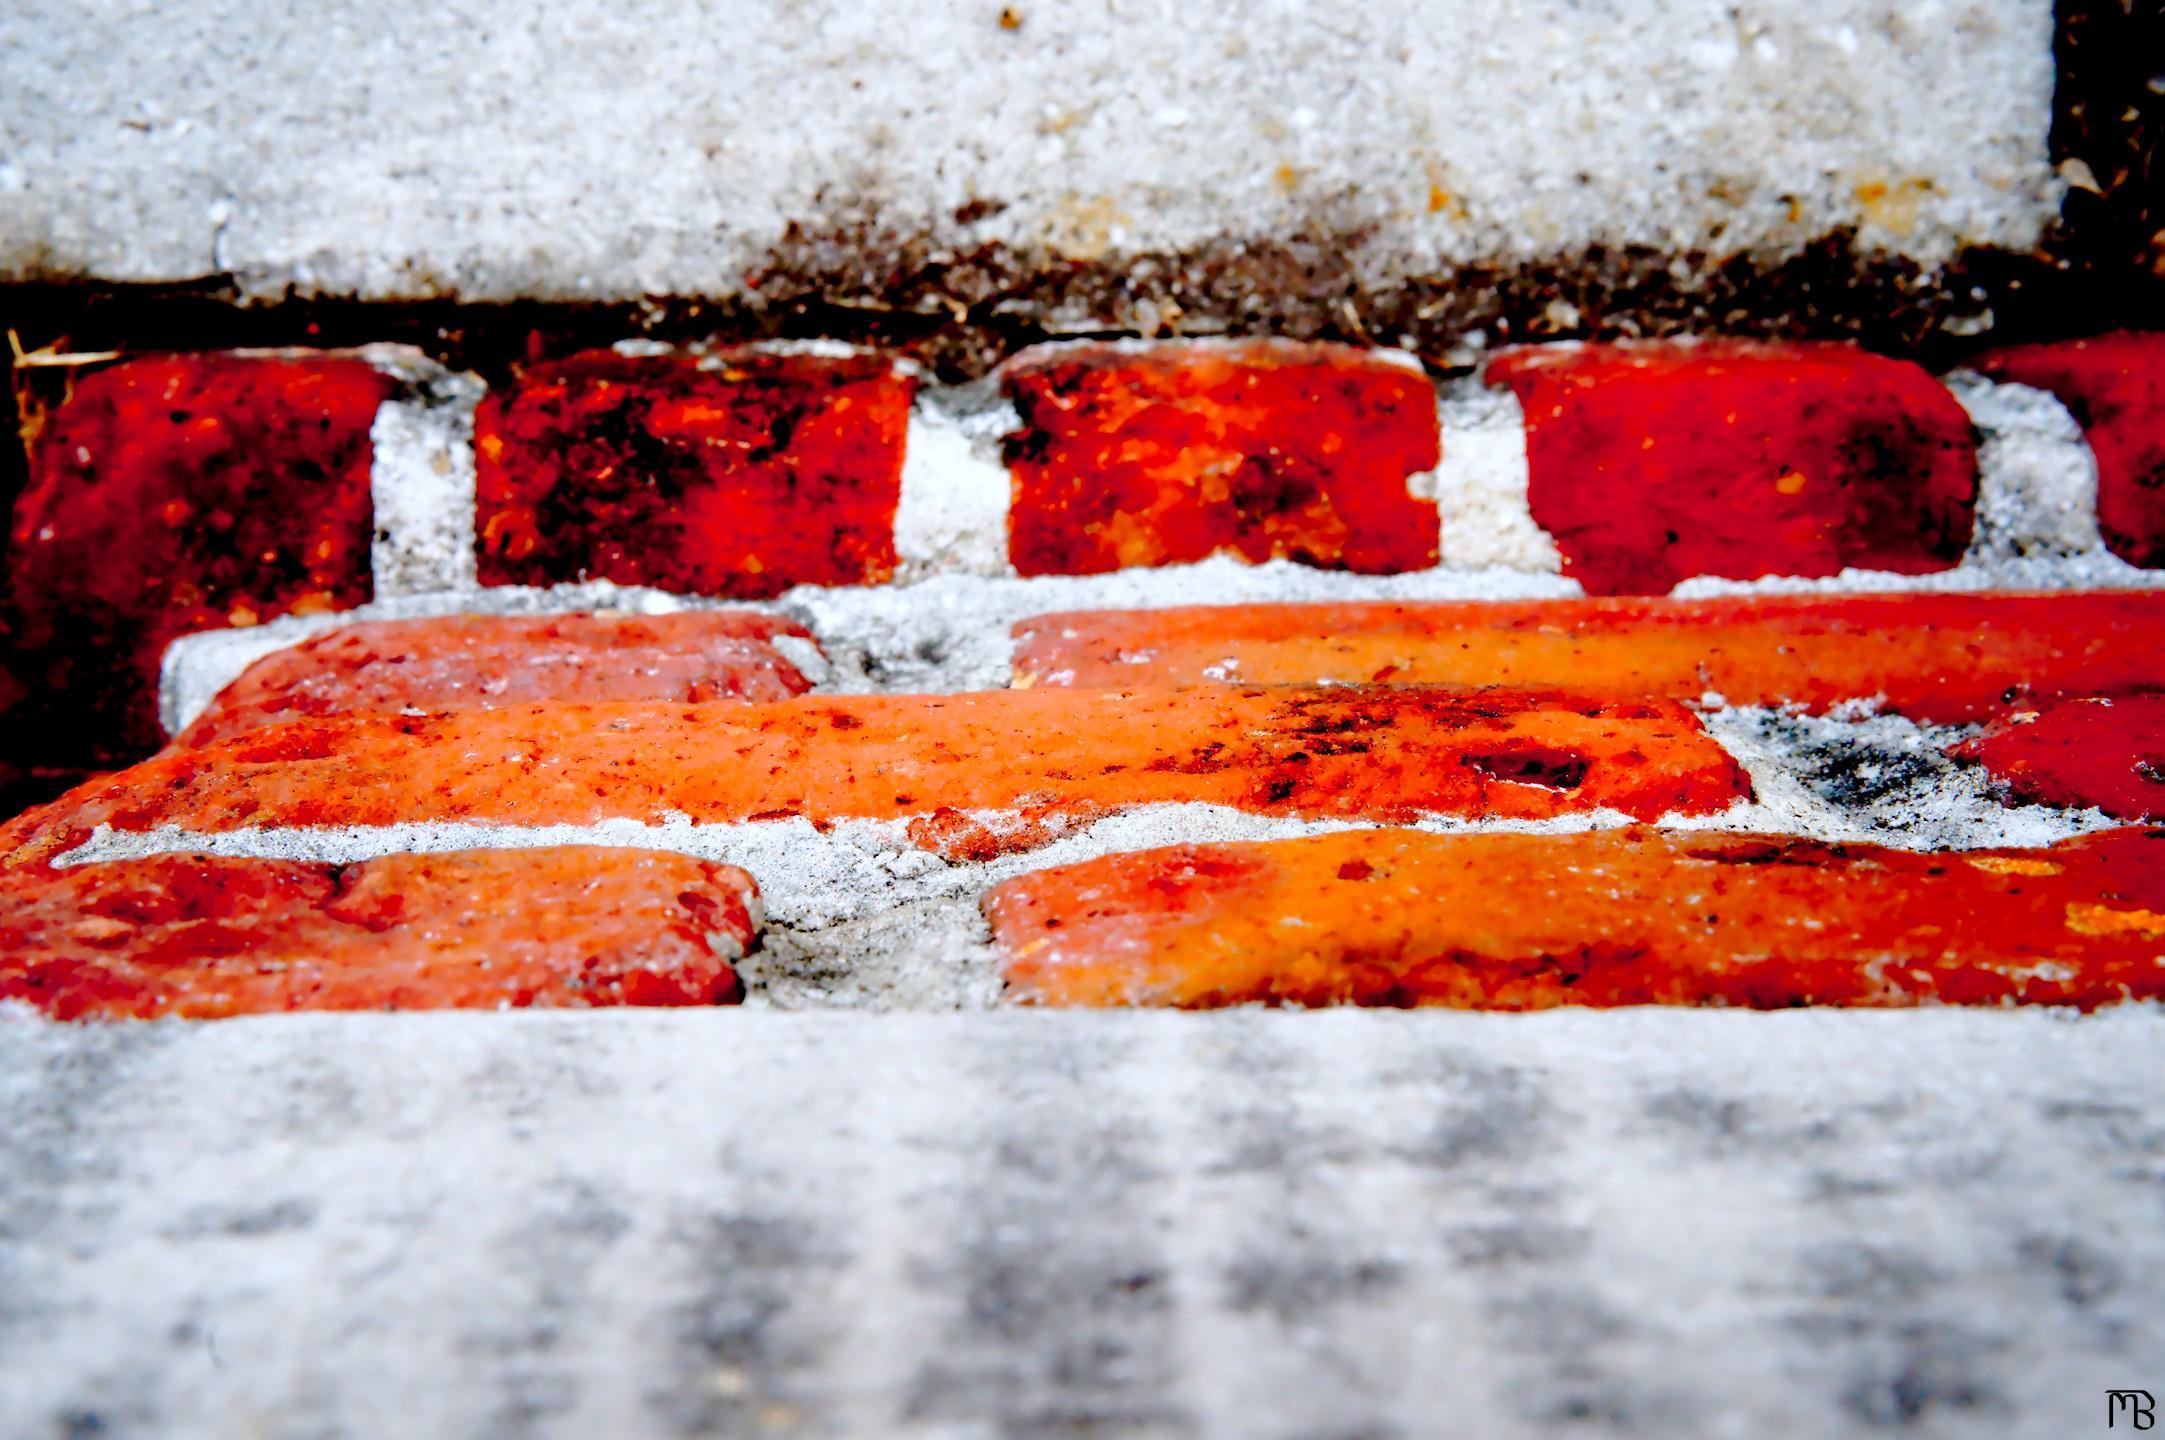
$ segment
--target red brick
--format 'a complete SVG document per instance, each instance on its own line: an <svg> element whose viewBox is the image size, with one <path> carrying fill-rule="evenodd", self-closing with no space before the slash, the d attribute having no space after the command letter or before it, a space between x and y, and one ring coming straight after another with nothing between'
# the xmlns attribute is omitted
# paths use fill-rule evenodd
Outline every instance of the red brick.
<svg viewBox="0 0 2165 1440"><path fill-rule="evenodd" d="M649 700L684 703L715 699L780 700L805 692L811 683L771 642L780 635L811 641L808 630L782 617L748 611L703 611L654 616L609 613L370 622L335 629L258 661L226 688L178 738L178 745L203 745L286 720L337 714L387 714L501 708L541 701Z"/></svg>
<svg viewBox="0 0 2165 1440"><path fill-rule="evenodd" d="M541 585L592 577L700 594L762 599L800 583L867 584L889 580L896 565L893 531L913 383L886 357L737 352L627 356L604 350L536 367L483 403L477 418L479 569L483 583Z"/></svg>
<svg viewBox="0 0 2165 1440"><path fill-rule="evenodd" d="M2064 700L2007 715L1980 735L1956 747L1954 754L1980 762L2018 801L2100 810L2120 820L2165 819L2165 694L2141 693Z"/></svg>
<svg viewBox="0 0 2165 1440"><path fill-rule="evenodd" d="M2137 566L2165 569L2165 334L2120 333L2078 341L2013 347L1981 357L1973 366L1986 375L2047 390L2066 404L2082 428L2095 455L2098 472L2097 512L2105 543L2115 553Z"/></svg>
<svg viewBox="0 0 2165 1440"><path fill-rule="evenodd" d="M139 359L78 376L70 395L43 419L31 448L29 485L16 504L12 526L9 585L24 675L35 689L55 763L104 762L146 753L162 740L155 709L158 668L165 644L183 634L357 605L371 598L371 425L396 383L358 360L202 354Z"/></svg>
<svg viewBox="0 0 2165 1440"><path fill-rule="evenodd" d="M177 854L64 868L0 870L0 999L24 1001L59 1019L206 1018L281 1011L719 1004L742 994L729 960L748 951L756 933L757 888L743 871L670 854L586 847L391 856L349 866Z"/></svg>
<svg viewBox="0 0 2165 1440"><path fill-rule="evenodd" d="M1021 428L1005 442L1013 483L1010 558L1021 575L1082 574L1197 561L1224 551L1257 562L1276 557L1369 574L1432 567L1438 558L1437 506L1408 494L1408 476L1437 466L1440 450L1433 389L1423 375L1364 352L1335 346L1256 342L1238 345L1064 346L1024 354L1003 371L1003 384L1021 416Z"/></svg>
<svg viewBox="0 0 2165 1440"><path fill-rule="evenodd" d="M1701 344L1550 346L1505 352L1488 365L1488 379L1510 386L1526 413L1531 514L1555 539L1569 574L1594 594L1661 594L1690 576L1832 575L1849 566L1911 574L1948 569L1960 561L1971 536L1977 479L1974 431L1962 406L1922 368L1841 345Z"/></svg>
<svg viewBox="0 0 2165 1440"><path fill-rule="evenodd" d="M992 889L985 902L1013 1000L1036 1004L1206 1006L1242 1003L1420 1005L1515 1010L1571 1005L1902 1006L1930 1003L2096 1005L2165 997L2165 831L2121 830L2045 849L1938 854L1760 836L1667 833L1636 829L1577 835L1360 831L1266 844L1190 846L1113 856L1022 876Z"/></svg>
<svg viewBox="0 0 2165 1440"><path fill-rule="evenodd" d="M1407 819L1430 812L1539 818L1607 807L1638 817L1719 812L1750 793L1743 772L1687 711L1669 702L1600 703L1561 695L1409 688L1210 689L841 696L747 705L543 705L422 717L345 716L285 723L202 749L174 750L83 788L0 831L0 855L18 863L59 853L103 823L130 832L171 824L199 834L249 826L377 826L422 820L531 825L684 817L710 823L805 816L812 821L935 817L942 811L997 811L1039 832L1152 802L1208 802L1266 814ZM982 850L984 836L929 818L919 836L935 849Z"/></svg>
<svg viewBox="0 0 2165 1440"><path fill-rule="evenodd" d="M1879 697L1889 710L1932 722L1985 719L2011 700L2164 683L2165 593L2109 591L2050 594L1772 596L1691 600L1648 598L1502 602L1284 604L1061 613L1017 624L1016 685L1079 687L1231 681L1254 684L1353 682L1480 684L1557 688L1610 699L1652 695L1693 702L1711 690L1733 704L1796 705L1817 713L1843 701Z"/></svg>

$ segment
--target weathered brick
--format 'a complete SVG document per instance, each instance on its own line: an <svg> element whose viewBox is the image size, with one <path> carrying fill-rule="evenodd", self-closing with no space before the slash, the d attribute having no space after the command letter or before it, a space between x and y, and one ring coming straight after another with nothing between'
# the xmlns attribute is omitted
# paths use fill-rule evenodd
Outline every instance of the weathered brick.
<svg viewBox="0 0 2165 1440"><path fill-rule="evenodd" d="M2165 333L2122 333L2075 341L2012 347L1989 354L1972 363L1983 374L2048 390L2065 403L2082 428L2096 458L2098 474L2097 514L2105 543L2116 555L2146 568L2165 568Z"/></svg>
<svg viewBox="0 0 2165 1440"><path fill-rule="evenodd" d="M539 825L686 816L695 821L920 819L920 842L944 850L941 811L997 811L1036 834L1125 808L1161 802L1208 802L1271 815L1405 819L1432 812L1538 818L1605 807L1638 817L1719 812L1750 792L1744 773L1687 711L1667 701L1605 703L1552 694L1407 688L1205 689L1151 691L1007 691L946 696L853 695L746 705L542 705L421 717L337 716L264 728L219 745L172 751L84 787L0 831L0 854L17 863L58 853L103 823L128 832L172 825L197 834L250 826L374 826L427 820ZM982 848L984 836L963 826L955 844L965 852Z"/></svg>
<svg viewBox="0 0 2165 1440"><path fill-rule="evenodd" d="M40 728L39 758L52 763L108 762L148 752L162 740L156 713L157 672L165 644L181 634L363 604L370 596L372 423L396 383L362 362L347 359L203 354L145 358L82 374L66 399L41 419L31 448L29 482L13 513L8 584L22 674L33 689L22 723Z"/></svg>
<svg viewBox="0 0 2165 1440"><path fill-rule="evenodd" d="M867 584L889 580L897 563L893 532L913 382L884 356L791 354L738 351L627 356L605 350L535 367L482 404L477 419L479 574L487 584L546 584L592 577L707 595L768 598L798 583Z"/></svg>
<svg viewBox="0 0 2165 1440"><path fill-rule="evenodd" d="M1963 408L1922 368L1838 344L1709 343L1537 347L1505 352L1490 363L1486 376L1516 393L1526 417L1531 514L1554 537L1568 573L1594 594L1661 594L1691 576L1832 575L1849 566L1914 574L1958 564L1971 535L1978 477L1973 429Z"/></svg>
<svg viewBox="0 0 2165 1440"><path fill-rule="evenodd" d="M390 714L500 708L543 700L696 702L713 699L778 700L806 692L811 683L772 643L780 635L812 643L809 631L784 617L746 611L694 611L655 616L615 613L489 617L463 616L423 620L366 622L329 631L258 661L227 687L175 742L200 746L285 720L337 714Z"/></svg>
<svg viewBox="0 0 2165 1440"><path fill-rule="evenodd" d="M393 856L347 866L179 854L54 869L31 867L0 871L0 999L26 1002L59 1019L204 1018L297 1010L703 1005L734 1002L742 991L730 962L750 949L757 931L757 888L743 871L670 854L594 846Z"/></svg>
<svg viewBox="0 0 2165 1440"><path fill-rule="evenodd" d="M1691 702L1712 691L1734 704L1797 705L1817 713L1844 701L1879 698L1889 710L1932 722L1984 719L2012 700L2164 683L2165 595L2133 591L2077 593L1803 595L1684 600L1652 598L1486 602L1284 604L1060 613L1016 624L1015 684L1027 686L1241 683L1443 683L1557 687L1611 699L1653 695Z"/></svg>
<svg viewBox="0 0 2165 1440"><path fill-rule="evenodd" d="M1433 389L1421 373L1350 348L1265 341L1235 345L1174 343L1151 346L1064 346L1025 354L1003 370L1003 386L1019 412L1022 427L1005 442L1013 484L1009 554L1020 574L1081 574L1196 561L1224 551L1257 562L1279 556L1330 568L1382 574L1433 566L1438 556L1437 507L1408 493L1408 476L1436 467L1440 452Z"/></svg>
<svg viewBox="0 0 2165 1440"><path fill-rule="evenodd" d="M1929 1003L2098 1005L2165 996L2165 831L2121 830L2044 849L1938 854L1770 837L1631 830L1571 835L1358 831L1266 844L1191 846L1118 855L1021 876L992 889L985 902L1013 1000L1036 1004L1210 1006L1241 1003L1424 1005L1516 1010L1570 1005L1901 1006Z"/></svg>
<svg viewBox="0 0 2165 1440"><path fill-rule="evenodd" d="M2059 806L2097 809L2122 820L2165 819L2165 693L2136 693L2063 700L2007 715L1955 749L1957 755L1980 762L2017 800Z"/></svg>

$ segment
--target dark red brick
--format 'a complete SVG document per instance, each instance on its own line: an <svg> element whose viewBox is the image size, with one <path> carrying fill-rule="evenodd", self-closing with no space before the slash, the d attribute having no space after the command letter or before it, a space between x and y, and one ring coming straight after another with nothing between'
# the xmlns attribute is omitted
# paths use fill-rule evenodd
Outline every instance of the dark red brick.
<svg viewBox="0 0 2165 1440"><path fill-rule="evenodd" d="M1974 433L1965 411L1933 377L1915 365L1832 344L1723 343L1549 346L1504 352L1489 364L1488 379L1509 386L1525 409L1532 517L1554 536L1568 573L1594 594L1661 594L1692 576L1833 575L1850 566L1915 575L1957 565L1972 534L1977 479Z"/></svg>
<svg viewBox="0 0 2165 1440"><path fill-rule="evenodd" d="M2165 334L2124 332L2084 340L2014 347L1991 353L1974 362L1974 368L1990 376L2047 390L2065 403L2082 428L2095 455L2098 472L2098 517L2106 545L2134 565L2165 569Z"/></svg>
<svg viewBox="0 0 2165 1440"><path fill-rule="evenodd" d="M387 857L347 866L179 854L54 869L35 867L0 871L0 999L29 1003L57 1019L206 1018L285 1011L729 1004L742 994L731 962L752 947L758 928L757 888L743 871L671 854L612 848L560 847Z"/></svg>
<svg viewBox="0 0 2165 1440"><path fill-rule="evenodd" d="M1408 476L1437 466L1440 451L1433 390L1423 374L1352 348L1277 342L1226 345L1171 342L1147 347L1096 345L1052 347L1020 356L1003 371L1003 386L1020 414L1021 428L1005 442L1014 495L1010 524L1011 561L1021 575L1081 574L1197 561L1224 551L1257 562L1280 556L1327 568L1384 574L1433 566L1438 556L1437 505L1408 494Z"/></svg>
<svg viewBox="0 0 2165 1440"><path fill-rule="evenodd" d="M1632 830L1560 835L1369 830L1258 844L1186 846L1114 856L1030 873L996 886L984 900L1013 1000L1044 1005L1208 1007L1241 1003L1411 1005L1503 1010L1656 1004L1752 1007L2051 1004L2084 1008L2165 995L2165 831L2121 830L2041 849L1941 854L1773 837Z"/></svg>
<svg viewBox="0 0 2165 1440"><path fill-rule="evenodd" d="M1954 750L1957 755L1980 762L2018 801L2100 810L2116 818L2132 820L2165 819L2165 695L2153 692L2067 699L2011 713Z"/></svg>
<svg viewBox="0 0 2165 1440"><path fill-rule="evenodd" d="M812 643L809 631L784 617L746 611L689 611L656 616L611 613L488 617L468 616L346 625L259 660L216 697L174 743L186 746L207 744L284 720L338 714L392 714L499 708L541 701L647 700L687 703L716 699L777 700L804 693L811 683L772 643L782 635Z"/></svg>
<svg viewBox="0 0 2165 1440"><path fill-rule="evenodd" d="M479 569L483 583L542 585L591 577L704 595L767 598L800 583L869 584L889 580L896 564L893 530L913 382L886 357L733 352L626 356L605 350L535 367L483 403L477 418Z"/></svg>
<svg viewBox="0 0 2165 1440"><path fill-rule="evenodd" d="M45 731L39 759L55 764L112 762L145 753L163 740L156 716L157 673L165 645L182 634L353 606L371 598L371 424L396 383L358 360L205 354L140 359L79 375L69 396L36 424L28 487L16 504L11 532L8 587L32 724Z"/></svg>

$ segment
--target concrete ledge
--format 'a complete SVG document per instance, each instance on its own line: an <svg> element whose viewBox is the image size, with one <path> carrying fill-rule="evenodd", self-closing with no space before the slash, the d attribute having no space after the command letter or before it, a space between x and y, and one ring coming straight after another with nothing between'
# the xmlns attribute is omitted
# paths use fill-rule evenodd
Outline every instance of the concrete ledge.
<svg viewBox="0 0 2165 1440"><path fill-rule="evenodd" d="M749 3L700 10L656 0L536 9L507 3L385 13L350 1L288 10L200 0L154 14L116 0L30 1L0 20L0 276L162 281L231 273L253 298L297 290L376 297L635 299L652 293L747 298L810 276L839 284L998 250L1024 271L1156 256L1235 266L1259 292L1313 280L1254 262L1274 245L1318 244L1367 289L1472 265L1508 268L1636 245L1666 256L1775 256L1852 231L1860 253L1937 265L1966 245L2029 249L2057 212L2062 186L2046 155L2054 73L2049 0L1837 0L1801 9L1776 0L1422 5L1409 0L1237 11L1169 5Z"/></svg>
<svg viewBox="0 0 2165 1440"><path fill-rule="evenodd" d="M2108 1386L2154 1386L2165 1334L2157 1205L2165 1116L2152 1076L2165 1017L2135 1009L2077 1021L2041 1013L1049 1014L866 1018L716 1012L319 1017L89 1029L0 1022L1 1430L7 1433L308 1434L1300 1435L1843 1434L1902 1425L1921 1435L2066 1436L2094 1427Z"/></svg>

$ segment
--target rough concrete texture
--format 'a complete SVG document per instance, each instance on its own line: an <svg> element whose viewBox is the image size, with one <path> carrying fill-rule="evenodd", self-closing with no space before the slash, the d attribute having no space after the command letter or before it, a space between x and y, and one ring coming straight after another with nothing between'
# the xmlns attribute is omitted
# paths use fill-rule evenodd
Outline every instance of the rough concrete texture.
<svg viewBox="0 0 2165 1440"><path fill-rule="evenodd" d="M2151 1084L2165 1019L2145 1009L2072 1021L2034 1013L1094 1014L884 1018L727 1013L318 1017L88 1029L0 1022L0 1433L9 1436L1230 1436L1861 1435L2057 1437L2101 1430L2107 1387L2156 1385L2165 1364L2164 1230L2165 1103Z"/></svg>
<svg viewBox="0 0 2165 1440"><path fill-rule="evenodd" d="M1330 1L1318 5L1217 7L1164 0L862 3L774 0L695 8L657 0L541 7L496 0L389 11L355 1L280 7L216 0L153 8L126 0L27 0L0 11L0 273L159 281L233 272L245 294L635 298L652 293L747 296L761 267L876 271L904 239L962 252L998 245L1033 265L1332 236L1370 287L1467 263L1511 264L1631 244L1670 254L1776 254L1854 226L1861 249L1937 263L1965 243L2029 248L2058 205L2045 147L2053 79L2050 0L1834 0L1802 7L1771 0Z"/></svg>

